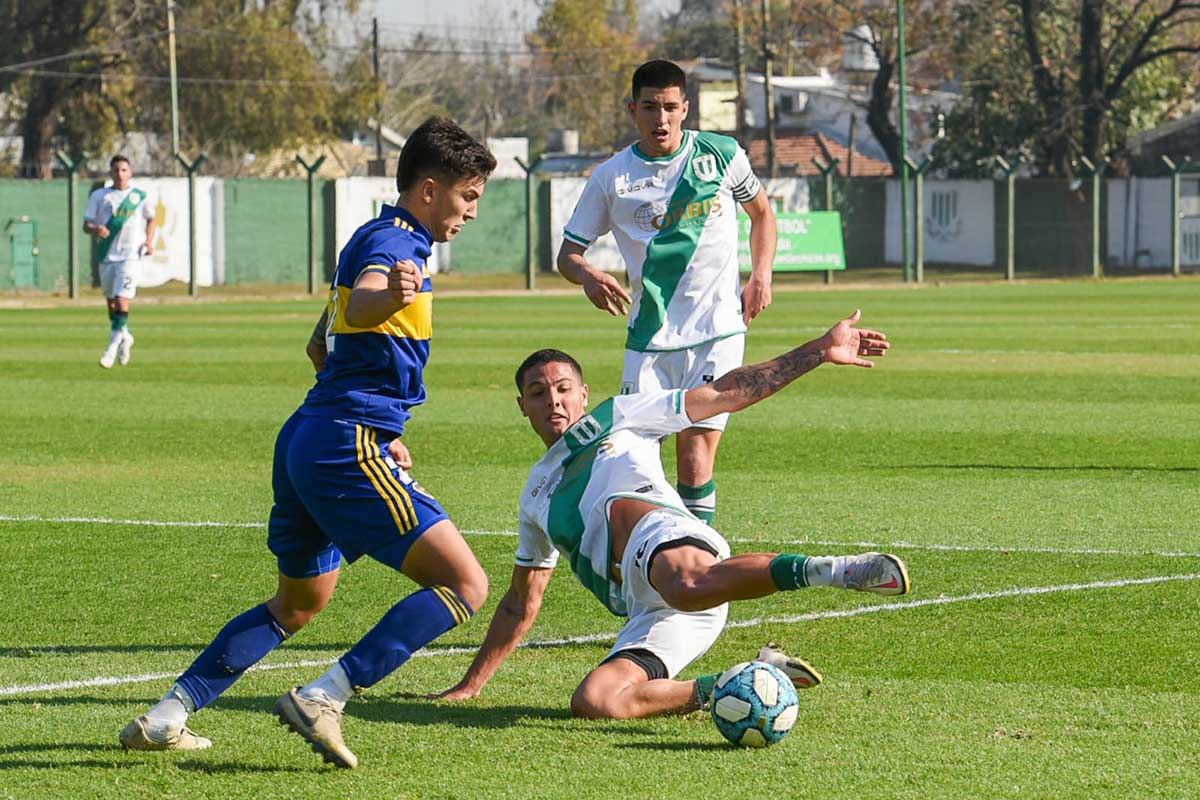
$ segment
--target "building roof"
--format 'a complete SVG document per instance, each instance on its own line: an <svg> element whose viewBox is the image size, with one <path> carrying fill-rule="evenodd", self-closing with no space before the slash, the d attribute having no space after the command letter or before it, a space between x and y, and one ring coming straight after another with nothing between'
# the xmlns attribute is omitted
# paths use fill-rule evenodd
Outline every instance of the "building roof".
<svg viewBox="0 0 1200 800"><path fill-rule="evenodd" d="M828 165L834 158L838 159L837 174L846 177L849 164L849 151L847 147L820 131L803 131L783 129L776 132L775 152L777 165L781 173L805 176L821 175L812 159L817 158ZM860 177L892 176L893 170L889 163L864 154L856 148L853 160L853 176ZM755 131L756 138L750 141L748 151L752 166L759 175L765 175L767 167L765 132Z"/></svg>

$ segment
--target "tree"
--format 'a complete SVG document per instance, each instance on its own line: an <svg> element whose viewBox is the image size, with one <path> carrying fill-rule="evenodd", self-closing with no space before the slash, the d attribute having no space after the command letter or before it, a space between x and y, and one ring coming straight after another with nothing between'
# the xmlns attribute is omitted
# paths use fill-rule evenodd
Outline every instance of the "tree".
<svg viewBox="0 0 1200 800"><path fill-rule="evenodd" d="M1121 4L1095 0L978 0L960 9L958 30L974 32L960 40L959 50L964 54L966 83L972 88L947 119L948 145L938 148L937 157L949 167L968 172L975 161L996 154L1023 155L1040 175L1074 177L1081 155L1098 164L1106 158L1121 160L1130 134L1158 122L1195 94L1200 37L1200 0L1140 0Z"/></svg>
<svg viewBox="0 0 1200 800"><path fill-rule="evenodd" d="M147 4L138 0L121 4L121 14L116 14L116 3L99 0L65 3L48 0L0 0L0 17L9 21L0 31L0 49L12 63L39 62L0 72L0 91L10 91L18 98L19 128L24 147L20 174L27 177L50 177L56 136L66 122L76 136L67 146L76 158L86 147L111 136L128 115L123 113L129 93L128 85L111 85L97 79L95 73L106 72L116 74L128 66L127 50L116 46L117 40L139 29L148 12ZM81 53L69 61L50 58L74 52Z"/></svg>
<svg viewBox="0 0 1200 800"><path fill-rule="evenodd" d="M562 127L579 129L581 146L591 149L613 150L623 142L631 127L624 104L629 97L629 82L633 71L645 58L646 51L637 39L637 3L633 0L552 0L545 7L530 41L536 53L535 63L544 64L555 77L547 94L546 108L552 120Z"/></svg>
<svg viewBox="0 0 1200 800"><path fill-rule="evenodd" d="M899 168L903 154L895 108L899 50L897 18L894 4L868 0L833 0L807 11L814 38L814 56L832 52L839 53L846 43L858 42L874 53L879 65L869 81L865 106L867 125L895 168ZM952 76L954 50L948 46L953 29L950 23L955 0L925 0L905 3L905 48L909 83L919 87L940 85Z"/></svg>
<svg viewBox="0 0 1200 800"><path fill-rule="evenodd" d="M355 9L358 0L275 0L198 0L179 4L177 15L182 139L188 148L208 149L216 158L324 139L371 106L378 90L360 57L342 65L332 62L324 16L337 9ZM0 0L0 15L12 22L0 30L0 46L14 65L0 71L0 89L15 95L24 150L22 175L47 178L52 173L54 148L61 146L76 157L85 152L104 153L118 133L137 129L170 130L166 22L161 0L79 0L70 3L47 0Z"/></svg>

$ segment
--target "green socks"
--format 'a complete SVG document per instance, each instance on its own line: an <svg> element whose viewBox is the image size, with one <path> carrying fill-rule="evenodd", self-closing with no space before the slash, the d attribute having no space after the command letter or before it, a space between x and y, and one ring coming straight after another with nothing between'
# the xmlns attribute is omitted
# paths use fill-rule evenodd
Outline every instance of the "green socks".
<svg viewBox="0 0 1200 800"><path fill-rule="evenodd" d="M770 563L770 573L776 588L781 591L818 586L830 586L834 584L837 561L837 557L810 557L799 554L785 554L777 555Z"/></svg>
<svg viewBox="0 0 1200 800"><path fill-rule="evenodd" d="M716 504L716 489L715 478L699 486L692 486L677 482L677 489L687 509L697 517L706 523L711 525L715 516Z"/></svg>
<svg viewBox="0 0 1200 800"><path fill-rule="evenodd" d="M709 706L713 692L714 692L719 673L715 674L699 676L695 679L695 687L696 701L700 709L705 709Z"/></svg>

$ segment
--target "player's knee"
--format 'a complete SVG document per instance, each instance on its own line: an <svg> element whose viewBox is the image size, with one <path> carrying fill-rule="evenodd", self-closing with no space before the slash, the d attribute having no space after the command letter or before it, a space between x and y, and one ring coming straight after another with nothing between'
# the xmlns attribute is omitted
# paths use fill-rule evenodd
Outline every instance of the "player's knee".
<svg viewBox="0 0 1200 800"><path fill-rule="evenodd" d="M591 689L586 684L582 684L572 696L570 706L573 715L580 718L593 720L602 719L623 719L628 717L629 713L624 713L617 697L606 696L598 693Z"/></svg>
<svg viewBox="0 0 1200 800"><path fill-rule="evenodd" d="M461 597L470 607L474 612L478 612L486 602L489 590L489 585L486 573L481 566L476 565L476 568L471 571L459 581L459 585L454 587Z"/></svg>
<svg viewBox="0 0 1200 800"><path fill-rule="evenodd" d="M329 596L297 598L284 595L278 595L268 603L268 607L275 620L290 634L295 634L313 620L329 602Z"/></svg>

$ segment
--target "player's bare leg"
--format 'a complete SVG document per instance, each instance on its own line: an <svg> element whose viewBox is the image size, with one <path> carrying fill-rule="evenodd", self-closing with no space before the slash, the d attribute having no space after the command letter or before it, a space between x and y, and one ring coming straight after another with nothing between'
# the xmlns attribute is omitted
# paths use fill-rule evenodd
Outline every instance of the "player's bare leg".
<svg viewBox="0 0 1200 800"><path fill-rule="evenodd" d="M445 519L430 527L413 543L404 559L401 572L426 589L410 595L399 603L348 653L315 681L286 693L276 703L275 712L282 722L309 742L313 749L327 761L343 768L357 767L358 757L345 745L340 725L345 704L359 687L350 673L357 668L364 673L362 688L369 687L403 664L411 654L443 632L445 628L430 628L429 620L435 611L448 609L453 620L448 627L466 622L486 600L488 588L486 573L453 523Z"/></svg>
<svg viewBox="0 0 1200 800"><path fill-rule="evenodd" d="M692 711L699 707L696 698L694 681L679 681L667 679L649 679L644 669L629 659L617 657L602 664L590 673L578 687L571 699L571 710L577 716L589 719L626 719Z"/></svg>
<svg viewBox="0 0 1200 800"><path fill-rule="evenodd" d="M712 525L715 514L717 498L714 477L715 457L723 431L699 427L691 427L679 432L676 438L677 470L677 488L687 508L700 519Z"/></svg>
<svg viewBox="0 0 1200 800"><path fill-rule="evenodd" d="M265 604L249 611L232 620L168 693L156 705L130 723L121 733L120 740L127 749L146 750L195 750L211 747L211 741L192 732L186 725L189 715L197 710L197 700L184 684L203 687L209 696L199 698L201 707L216 697L245 671L285 638L294 634L306 625L327 605L336 587L339 571L334 570L309 578L293 578L279 574L277 593Z"/></svg>

